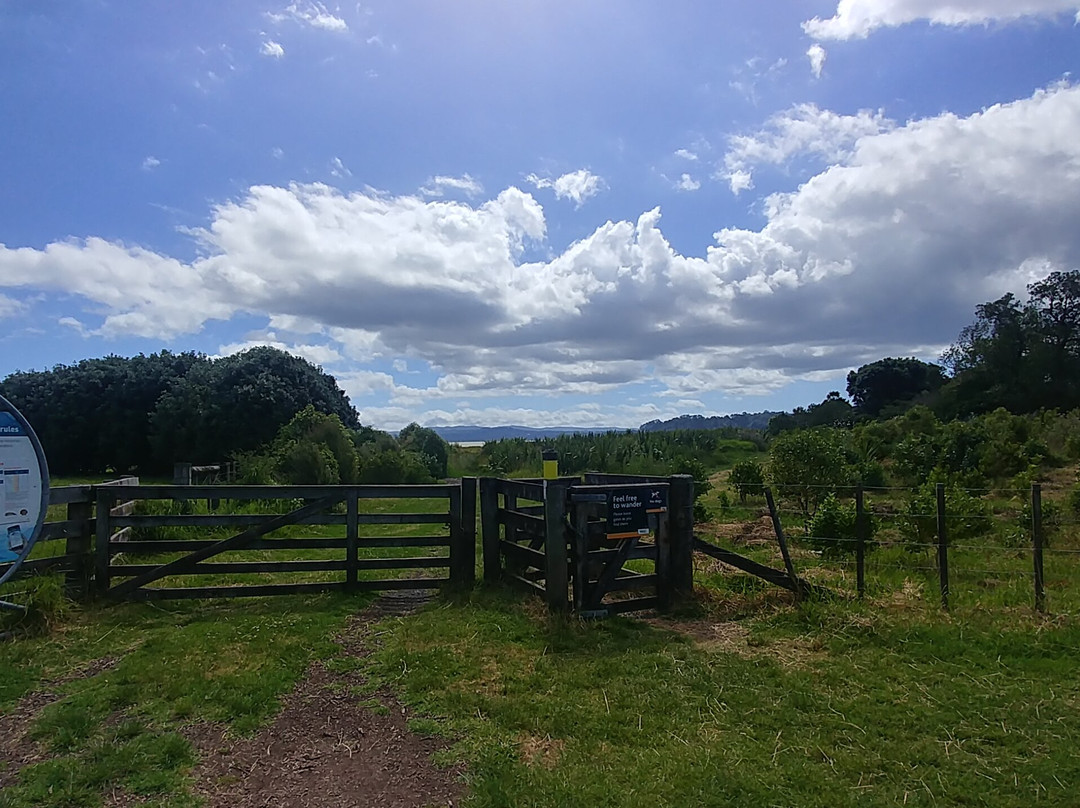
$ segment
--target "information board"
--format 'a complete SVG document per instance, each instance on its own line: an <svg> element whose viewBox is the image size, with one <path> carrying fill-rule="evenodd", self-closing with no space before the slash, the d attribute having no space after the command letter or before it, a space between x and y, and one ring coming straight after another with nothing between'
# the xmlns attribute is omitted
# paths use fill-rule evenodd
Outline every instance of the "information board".
<svg viewBox="0 0 1080 808"><path fill-rule="evenodd" d="M621 539L650 534L649 515L667 511L667 487L640 487L615 489L607 491L607 516L605 533L608 539Z"/></svg>
<svg viewBox="0 0 1080 808"><path fill-rule="evenodd" d="M0 584L11 577L29 554L40 533L47 512L49 495L49 481L46 461L37 437L23 416L4 398L0 396L0 564L9 565L0 574Z"/></svg>

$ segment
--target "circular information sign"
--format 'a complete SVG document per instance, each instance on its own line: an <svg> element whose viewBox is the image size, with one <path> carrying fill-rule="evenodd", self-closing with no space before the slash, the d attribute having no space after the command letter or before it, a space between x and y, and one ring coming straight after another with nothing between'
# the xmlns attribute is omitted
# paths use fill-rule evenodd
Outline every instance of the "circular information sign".
<svg viewBox="0 0 1080 808"><path fill-rule="evenodd" d="M41 531L47 513L49 497L49 480L46 460L39 441L26 419L4 398L0 395L0 584L11 577L29 554Z"/></svg>

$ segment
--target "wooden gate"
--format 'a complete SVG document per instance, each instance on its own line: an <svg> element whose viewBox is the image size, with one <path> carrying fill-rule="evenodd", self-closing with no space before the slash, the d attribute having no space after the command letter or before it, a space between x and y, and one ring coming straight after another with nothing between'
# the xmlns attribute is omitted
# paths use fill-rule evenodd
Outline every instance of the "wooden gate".
<svg viewBox="0 0 1080 808"><path fill-rule="evenodd" d="M526 480L483 478L480 485L485 581L505 580L543 597L552 611L572 609L582 616L593 616L668 607L680 596L690 593L692 586L692 479L683 475L667 478L587 474L584 479ZM626 523L620 527L613 511L630 502L619 517Z"/></svg>
<svg viewBox="0 0 1080 808"><path fill-rule="evenodd" d="M321 592L429 588L450 585L471 586L474 577L476 480L468 477L457 484L417 486L134 486L123 489L124 498L172 503L162 509L168 513L112 515L119 491L98 487L94 576L96 592L109 598L147 600L182 598L237 597ZM226 538L190 537L191 528L213 529L236 528L240 531ZM330 536L309 526L340 526L343 534ZM370 577L378 571L408 572L409 577ZM198 513L199 501L219 504L214 512ZM121 528L131 528L128 540L117 541L113 535ZM177 578L198 576L191 585L179 585ZM259 508L277 513L252 513Z"/></svg>

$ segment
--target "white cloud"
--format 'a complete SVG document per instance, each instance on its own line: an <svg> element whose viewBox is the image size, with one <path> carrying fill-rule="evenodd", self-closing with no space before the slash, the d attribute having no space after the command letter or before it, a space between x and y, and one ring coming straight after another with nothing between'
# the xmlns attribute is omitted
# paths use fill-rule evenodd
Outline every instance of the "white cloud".
<svg viewBox="0 0 1080 808"><path fill-rule="evenodd" d="M157 158L151 155L146 157L143 161L141 165L142 170L147 171L151 171L160 165L161 161Z"/></svg>
<svg viewBox="0 0 1080 808"><path fill-rule="evenodd" d="M1075 12L1080 21L1080 5L1074 0L839 0L834 17L823 20L816 17L804 23L802 28L812 37L819 40L843 40L866 37L875 30L884 27L895 27L918 21L947 26L982 25L995 22L1008 22L1027 17L1052 18L1062 14Z"/></svg>
<svg viewBox="0 0 1080 808"><path fill-rule="evenodd" d="M819 44L815 43L807 51L807 55L809 59L811 68L812 75L816 78L820 78L822 73L827 56L826 50Z"/></svg>
<svg viewBox="0 0 1080 808"><path fill-rule="evenodd" d="M0 320L9 317L23 310L23 304L13 298L0 294Z"/></svg>
<svg viewBox="0 0 1080 808"><path fill-rule="evenodd" d="M586 411L569 407L553 417L524 396L595 395L618 389L623 402L646 381L652 399L659 384L666 400L693 399L706 390L742 396L764 395L798 379L839 379L851 367L889 355L908 355L950 342L973 317L974 307L1049 271L1080 266L1080 88L1063 85L965 117L947 114L863 134L828 152L836 161L791 192L768 197L763 228L722 228L703 257L680 254L660 231L660 210L645 211L636 221L611 221L545 260L523 261L523 244L545 238L545 212L531 195L513 187L482 203L336 190L325 185L259 186L213 209L206 227L195 232L200 257L188 263L142 249L93 238L50 244L45 249L0 247L0 290L19 289L82 301L82 311L72 311L93 333L164 338L197 331L210 319L266 317L272 331L257 335L322 358L341 356L341 376L355 393L377 397L373 407L360 403L367 418L390 423L403 412L435 423L513 421L515 412L483 407L483 401L513 395L524 418L571 423ZM401 385L369 364L406 357L434 375L428 387ZM629 408L616 423L639 423L656 415ZM619 414L610 408L589 411L591 424ZM782 142L765 148L764 155L789 154Z"/></svg>
<svg viewBox="0 0 1080 808"><path fill-rule="evenodd" d="M284 151L279 147L275 147L271 149L271 155L274 159L281 160L284 156Z"/></svg>
<svg viewBox="0 0 1080 808"><path fill-rule="evenodd" d="M483 186L467 173L459 177L439 175L431 178L421 190L422 194L429 197L442 197L447 191L462 193L471 198L483 194Z"/></svg>
<svg viewBox="0 0 1080 808"><path fill-rule="evenodd" d="M853 151L860 138L879 134L895 127L895 123L885 117L881 111L860 110L856 115L843 115L827 110L823 110L811 103L804 103L771 117L761 131L747 135L729 136L728 149L718 176L729 181L733 194L752 187L752 168L761 164L782 165L797 157L813 156L829 162L838 162Z"/></svg>
<svg viewBox="0 0 1080 808"><path fill-rule="evenodd" d="M696 180L687 173L683 173L680 178L675 184L676 188L681 191L697 191L701 186L700 181Z"/></svg>
<svg viewBox="0 0 1080 808"><path fill-rule="evenodd" d="M301 357L317 365L327 365L342 361L342 356L333 346L314 344L291 344L278 340L273 332L268 332L265 337L245 340L241 342L232 343L219 346L217 357L227 356L239 353L255 347L273 347Z"/></svg>
<svg viewBox="0 0 1080 808"><path fill-rule="evenodd" d="M332 176L342 179L351 177L352 173L343 163L341 159L335 156L330 162L330 172Z"/></svg>
<svg viewBox="0 0 1080 808"><path fill-rule="evenodd" d="M280 58L284 56L285 52L283 46L277 42L272 40L268 40L263 42L260 48L260 54L274 58Z"/></svg>
<svg viewBox="0 0 1080 808"><path fill-rule="evenodd" d="M267 15L273 22L278 23L289 20L323 30L338 32L345 32L349 30L348 25L344 19L336 14L330 12L324 4L319 2L298 2L292 3L281 12L271 12Z"/></svg>
<svg viewBox="0 0 1080 808"><path fill-rule="evenodd" d="M696 161L700 158L698 154L690 150L683 148L679 148L674 154L676 156L689 161Z"/></svg>
<svg viewBox="0 0 1080 808"><path fill-rule="evenodd" d="M552 189L558 199L571 199L577 208L581 208L585 201L601 192L606 188L606 184L601 177L593 174L588 169L581 169L562 175L555 179L538 177L535 173L528 175L525 179L538 189Z"/></svg>

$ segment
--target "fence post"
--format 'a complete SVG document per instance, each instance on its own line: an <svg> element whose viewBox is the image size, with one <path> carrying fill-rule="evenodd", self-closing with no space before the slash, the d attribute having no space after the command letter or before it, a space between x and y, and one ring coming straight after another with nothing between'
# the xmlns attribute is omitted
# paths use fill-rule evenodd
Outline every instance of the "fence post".
<svg viewBox="0 0 1080 808"><path fill-rule="evenodd" d="M801 600L804 594L804 587L795 570L783 531L780 519L770 487L766 486L764 490L767 504L786 570L792 585L792 590L796 600Z"/></svg>
<svg viewBox="0 0 1080 808"><path fill-rule="evenodd" d="M866 515L864 509L864 491L862 485L858 485L855 495L856 511L856 561L857 583L857 593L860 598L865 595L865 547L867 535Z"/></svg>
<svg viewBox="0 0 1080 808"><path fill-rule="evenodd" d="M694 481L692 475L675 475L669 478L669 491L668 538L669 543L667 588L671 602L676 603L681 599L692 597L693 591L693 536L694 518L693 513L694 491Z"/></svg>
<svg viewBox="0 0 1080 808"><path fill-rule="evenodd" d="M358 490L354 487L349 490L346 500L347 511L346 562L346 591L352 591L357 588L358 580Z"/></svg>
<svg viewBox="0 0 1080 808"><path fill-rule="evenodd" d="M95 579L95 592L100 597L106 594L110 585L110 574L109 570L111 559L110 540L111 536L110 519L110 512L116 501L116 489L106 486L94 486L91 490L96 491L96 499L95 520L96 526Z"/></svg>
<svg viewBox="0 0 1080 808"><path fill-rule="evenodd" d="M477 478L473 477L462 478L462 549L463 553L461 570L463 587L471 589L475 582L476 574L476 543L477 531L476 527L477 507Z"/></svg>
<svg viewBox="0 0 1080 808"><path fill-rule="evenodd" d="M481 537L483 554L483 574L485 583L492 584L498 582L501 576L501 564L499 544L498 495L497 480L493 478L480 478Z"/></svg>
<svg viewBox="0 0 1080 808"><path fill-rule="evenodd" d="M174 463L174 473L173 484L179 486L190 486L192 483L192 463Z"/></svg>
<svg viewBox="0 0 1080 808"><path fill-rule="evenodd" d="M545 556L545 590L549 611L555 613L563 613L567 610L568 572L568 562L565 523L567 486L565 482L554 480L544 480Z"/></svg>
<svg viewBox="0 0 1080 808"><path fill-rule="evenodd" d="M1033 551L1034 590L1035 608L1040 613L1045 611L1044 571L1043 566L1043 532L1041 506L1041 485L1035 482L1031 489L1032 521Z"/></svg>
<svg viewBox="0 0 1080 808"><path fill-rule="evenodd" d="M84 501L69 503L67 507L67 520L71 523L78 523L77 533L67 536L65 553L68 557L68 568L65 578L65 588L67 597L76 601L87 600L93 567L93 540L91 531L93 510L94 506L88 495Z"/></svg>
<svg viewBox="0 0 1080 808"><path fill-rule="evenodd" d="M949 610L949 586L948 553L945 505L945 487L943 483L936 483L936 506L938 551L937 556L938 560L941 603L943 610Z"/></svg>

